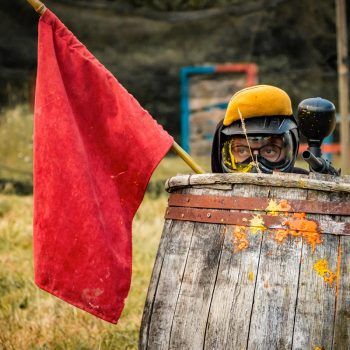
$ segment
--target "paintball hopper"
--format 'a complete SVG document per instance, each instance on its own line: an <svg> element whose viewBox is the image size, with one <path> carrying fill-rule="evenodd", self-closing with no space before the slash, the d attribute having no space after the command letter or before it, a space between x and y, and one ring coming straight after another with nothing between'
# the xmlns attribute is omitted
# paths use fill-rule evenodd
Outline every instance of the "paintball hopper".
<svg viewBox="0 0 350 350"><path fill-rule="evenodd" d="M309 164L310 171L319 173L335 175L340 175L340 172L333 168L330 162L322 158L321 147L324 138L330 135L334 131L336 124L335 107L333 103L328 100L318 97L314 98L309 98L302 101L298 107L298 122L301 133L307 138L308 146L308 150L304 151L302 155L303 159Z"/></svg>

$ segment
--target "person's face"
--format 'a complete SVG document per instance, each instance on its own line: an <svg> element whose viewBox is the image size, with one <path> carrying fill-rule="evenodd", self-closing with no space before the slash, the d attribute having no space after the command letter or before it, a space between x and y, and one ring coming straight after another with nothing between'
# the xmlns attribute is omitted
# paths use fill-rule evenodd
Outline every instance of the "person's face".
<svg viewBox="0 0 350 350"><path fill-rule="evenodd" d="M271 162L278 162L282 160L286 157L286 152L283 146L283 140L281 136L269 136L265 137L248 137L249 143L254 159L259 155L267 160ZM251 154L249 148L246 138L243 136L235 136L231 141L231 150L236 162L239 163L243 162L249 158L251 158Z"/></svg>

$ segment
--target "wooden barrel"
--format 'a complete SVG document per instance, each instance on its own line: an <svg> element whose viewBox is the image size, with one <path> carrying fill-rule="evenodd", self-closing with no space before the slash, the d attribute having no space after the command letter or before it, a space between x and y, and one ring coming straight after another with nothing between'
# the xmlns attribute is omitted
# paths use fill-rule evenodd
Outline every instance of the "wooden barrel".
<svg viewBox="0 0 350 350"><path fill-rule="evenodd" d="M350 177L333 178L329 176L284 174L269 175L261 174L205 174L179 176L169 179L166 186L170 194L163 232L149 288L141 326L139 349L271 349L350 350Z"/></svg>

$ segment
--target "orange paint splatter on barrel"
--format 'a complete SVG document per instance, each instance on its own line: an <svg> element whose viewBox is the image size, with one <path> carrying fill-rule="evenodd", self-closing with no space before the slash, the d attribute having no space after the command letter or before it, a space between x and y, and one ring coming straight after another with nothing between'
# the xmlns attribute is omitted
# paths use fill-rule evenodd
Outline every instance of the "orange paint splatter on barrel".
<svg viewBox="0 0 350 350"><path fill-rule="evenodd" d="M235 248L235 252L240 251L245 249L249 246L249 242L247 236L247 231L245 226L235 226L235 227L232 234L233 236L233 243Z"/></svg>
<svg viewBox="0 0 350 350"><path fill-rule="evenodd" d="M282 244L289 237L294 237L296 242L300 242L301 240L310 245L313 251L315 251L316 246L322 243L321 232L318 232L318 224L314 221L306 218L306 213L290 213L289 210L293 210L287 200L280 200L278 202L272 198L265 210L267 215L280 216L277 222L281 223L276 227L271 226L270 230L266 227L263 216L260 214L253 215L251 219L243 218L242 220L245 224L235 226L232 232L232 240L235 252L242 251L249 247L249 243L248 234L266 233L266 230L272 234L269 237ZM260 239L262 241L262 235Z"/></svg>
<svg viewBox="0 0 350 350"><path fill-rule="evenodd" d="M290 220L286 221L285 224L291 231L290 235L297 236L301 236L307 243L311 245L313 252L315 249L317 244L321 244L323 242L320 233L318 232L318 228L317 223L311 220L306 219L306 213L294 213Z"/></svg>
<svg viewBox="0 0 350 350"><path fill-rule="evenodd" d="M279 229L275 231L274 239L278 242L281 243L284 241L289 234L289 231L285 229Z"/></svg>
<svg viewBox="0 0 350 350"><path fill-rule="evenodd" d="M289 212L292 208L290 204L289 205L288 201L283 199L283 200L280 201L279 206L280 211L282 211Z"/></svg>

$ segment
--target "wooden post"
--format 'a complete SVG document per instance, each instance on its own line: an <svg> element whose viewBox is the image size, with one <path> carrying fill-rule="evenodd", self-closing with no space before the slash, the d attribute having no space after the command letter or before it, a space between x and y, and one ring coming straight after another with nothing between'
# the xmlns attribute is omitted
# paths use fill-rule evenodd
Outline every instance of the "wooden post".
<svg viewBox="0 0 350 350"><path fill-rule="evenodd" d="M342 174L350 174L350 151L349 128L349 80L348 76L349 72L348 65L348 55L346 13L346 7L345 0L336 0L336 16L337 38L337 51L338 73L338 100L339 110L341 117L340 130L341 152L341 162Z"/></svg>

